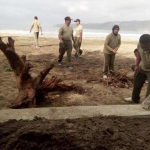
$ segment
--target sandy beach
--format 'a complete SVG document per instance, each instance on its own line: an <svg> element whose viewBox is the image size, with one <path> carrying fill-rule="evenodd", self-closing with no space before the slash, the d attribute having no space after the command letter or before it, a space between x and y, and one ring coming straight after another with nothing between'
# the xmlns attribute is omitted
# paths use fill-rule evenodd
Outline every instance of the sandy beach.
<svg viewBox="0 0 150 150"><path fill-rule="evenodd" d="M96 82L87 83L87 80L92 79L97 79L102 77L103 63L103 49L104 39L93 39L89 38L83 39L83 43L81 49L84 51L82 56L77 59L72 59L73 71L68 71L65 67L65 63L66 55L65 55L62 66L57 66L58 48L58 42L59 42L57 38L44 37L40 37L39 42L41 49L35 49L33 37L23 36L12 36L15 41L15 46L16 52L20 55L27 55L27 62L30 62L35 67L31 71L32 76L36 76L49 62L53 63L55 66L50 72L47 77L56 76L60 78L65 82L72 83L72 82L80 86L85 89L85 94L78 94L74 92L55 93L51 93L47 95L46 100L37 107L70 106L94 106L104 104L127 104L123 100L124 96L125 97L131 96L132 88L128 89L115 88L111 87L104 86L102 83ZM10 103L14 102L18 92L16 82L14 76L14 74L11 70L10 72L5 70L6 67L10 67L7 60L1 51L0 52L0 98L0 108L6 108ZM129 66L135 62L135 58L133 52L137 45L137 41L125 40L127 41L122 41L122 44L116 56L115 67L116 70L125 69L127 70L129 75L133 74ZM142 91L141 96L141 103L144 99L147 84L145 85ZM2 35L3 41L7 41L7 35ZM75 50L72 50L72 56L75 52Z"/></svg>

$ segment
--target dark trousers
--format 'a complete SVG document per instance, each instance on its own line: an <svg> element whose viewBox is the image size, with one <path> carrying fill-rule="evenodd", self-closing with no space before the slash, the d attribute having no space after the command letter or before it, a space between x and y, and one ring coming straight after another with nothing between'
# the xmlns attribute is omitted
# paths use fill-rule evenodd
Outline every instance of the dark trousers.
<svg viewBox="0 0 150 150"><path fill-rule="evenodd" d="M60 43L59 46L59 55L58 62L62 62L63 58L64 55L67 50L67 66L71 66L71 59L72 45L72 41L71 40L69 41L64 41L64 43Z"/></svg>
<svg viewBox="0 0 150 150"><path fill-rule="evenodd" d="M108 54L104 53L104 63L103 74L106 75L107 75L109 70L115 71L114 70L114 66L115 54Z"/></svg>
<svg viewBox="0 0 150 150"><path fill-rule="evenodd" d="M147 78L148 80L148 85L146 95L146 97L149 96L150 92L150 72L146 71L144 71L141 67L139 70L139 73L134 75L134 82L133 86L132 99L135 103L139 103L140 101L140 96L141 90ZM133 70L135 66L133 64L132 68Z"/></svg>

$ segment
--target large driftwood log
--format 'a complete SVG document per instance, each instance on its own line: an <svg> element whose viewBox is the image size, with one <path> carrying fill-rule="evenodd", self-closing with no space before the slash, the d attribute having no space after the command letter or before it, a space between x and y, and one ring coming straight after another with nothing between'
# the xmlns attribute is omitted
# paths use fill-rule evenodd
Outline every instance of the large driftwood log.
<svg viewBox="0 0 150 150"><path fill-rule="evenodd" d="M18 95L16 99L16 103L11 105L10 107L13 108L28 108L35 107L36 105L36 97L40 92L40 94L44 92L51 92L57 90L63 91L70 90L74 88L74 84L67 85L59 83L61 82L61 79L59 79L56 77L52 77L51 79L47 80L44 81L44 80L46 76L53 67L54 67L53 64L49 64L44 70L40 72L38 76L35 78L32 77L29 72L32 67L33 67L32 64L28 63L26 63L26 56L21 56L21 57L15 52L14 43L15 42L10 36L8 39L8 43L6 44L3 42L1 38L0 39L0 49L4 54L8 60L10 65L12 68L14 72L16 79L18 90L19 91Z"/></svg>

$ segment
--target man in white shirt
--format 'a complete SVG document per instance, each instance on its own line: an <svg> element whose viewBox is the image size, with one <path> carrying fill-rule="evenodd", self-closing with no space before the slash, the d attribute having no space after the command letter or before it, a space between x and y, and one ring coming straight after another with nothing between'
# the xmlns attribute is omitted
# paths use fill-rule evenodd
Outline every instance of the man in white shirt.
<svg viewBox="0 0 150 150"><path fill-rule="evenodd" d="M40 28L41 32L41 36L43 34L42 31L42 30L39 20L38 22L38 18L36 15L34 18L34 22L33 20L30 31L30 34L32 30L34 27L34 34L35 42L35 46L36 48L40 48L38 43L39 31Z"/></svg>
<svg viewBox="0 0 150 150"><path fill-rule="evenodd" d="M80 19L77 19L73 22L75 22L77 27L76 28L75 39L74 48L76 51L75 56L74 54L74 58L78 58L82 53L82 50L80 49L82 42L82 38L83 28L81 24L79 23L81 22Z"/></svg>

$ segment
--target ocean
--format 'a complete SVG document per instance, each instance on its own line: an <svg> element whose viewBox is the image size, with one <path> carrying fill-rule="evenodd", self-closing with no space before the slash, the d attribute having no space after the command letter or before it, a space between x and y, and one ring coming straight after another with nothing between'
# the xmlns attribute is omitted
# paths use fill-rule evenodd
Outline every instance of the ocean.
<svg viewBox="0 0 150 150"><path fill-rule="evenodd" d="M20 35L29 36L33 36L33 34L29 32L30 28L30 26L20 27L19 28L11 25L11 26L6 25L4 26L5 25L0 25L0 34L7 34ZM83 34L83 38L105 38L111 31L110 29L109 31L107 30L88 29L84 29ZM140 36L145 33L148 33L148 31L141 32L139 31L140 32L130 31L121 31L121 29L119 33L121 34L122 41L123 40L134 40L138 41ZM42 27L43 31L43 36L48 37L58 37L58 32L59 28L55 27ZM75 29L74 30L75 32Z"/></svg>

